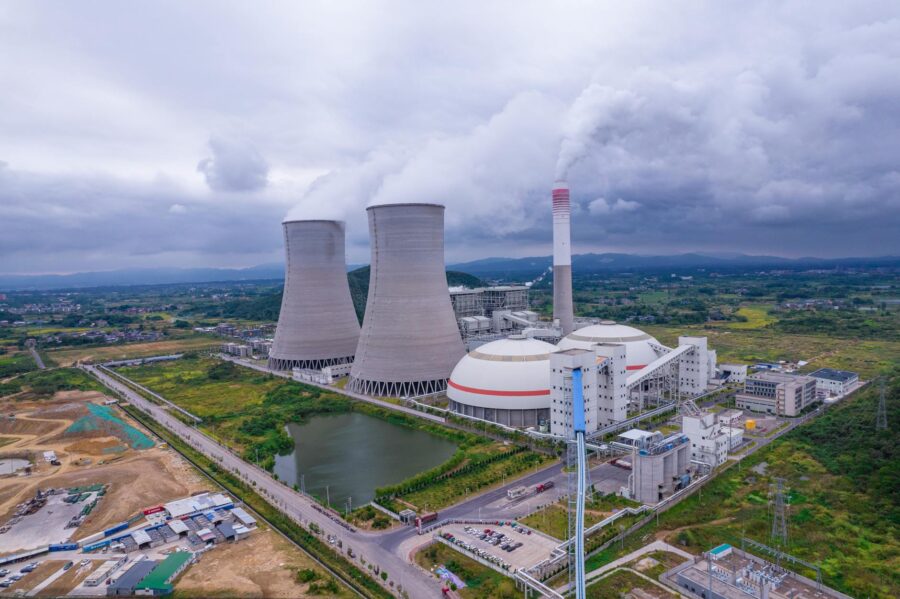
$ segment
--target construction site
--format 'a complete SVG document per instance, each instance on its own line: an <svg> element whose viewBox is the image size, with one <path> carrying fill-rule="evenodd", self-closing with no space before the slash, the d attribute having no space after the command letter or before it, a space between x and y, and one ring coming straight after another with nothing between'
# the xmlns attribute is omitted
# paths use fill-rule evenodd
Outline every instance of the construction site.
<svg viewBox="0 0 900 599"><path fill-rule="evenodd" d="M160 443L116 406L116 400L98 392L62 391L49 398L19 401L13 396L2 398L0 432L5 443L0 451L0 581L0 593L35 596L76 596L168 594L176 583L201 595L242 587L250 592L273 591L273 596L302 596L306 585L298 584L294 571L313 566L310 560L227 496L212 492L215 487L179 455ZM233 572L229 581L203 573L203 566L184 571L202 556ZM253 558L228 548L238 540L255 553ZM243 568L248 559L262 561L256 568Z"/></svg>

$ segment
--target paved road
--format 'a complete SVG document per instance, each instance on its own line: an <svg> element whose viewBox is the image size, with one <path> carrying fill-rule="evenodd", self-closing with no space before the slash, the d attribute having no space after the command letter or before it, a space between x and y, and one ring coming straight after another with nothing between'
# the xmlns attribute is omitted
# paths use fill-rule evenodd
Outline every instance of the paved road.
<svg viewBox="0 0 900 599"><path fill-rule="evenodd" d="M151 415L156 421L174 433L191 446L255 487L256 491L289 517L307 527L313 521L327 534L334 535L343 542L343 550L352 547L357 557L361 555L369 562L378 564L396 584L400 584L414 598L439 597L441 592L439 583L414 565L394 553L381 547L378 535L372 533L352 532L313 508L314 501L273 479L269 473L233 454L200 431L185 424L170 414L164 407L153 404L125 385L93 366L84 366L85 370L91 373L109 387L128 399L135 406Z"/></svg>
<svg viewBox="0 0 900 599"><path fill-rule="evenodd" d="M663 541L657 540L642 547L628 554L598 568L586 574L586 580L589 584L591 580L593 580L609 571L619 567L632 561L643 555L657 551L665 551L678 555L686 560L692 559L696 557L688 553ZM564 593L569 590L570 586L568 583L559 589L560 593Z"/></svg>
<svg viewBox="0 0 900 599"><path fill-rule="evenodd" d="M64 575L67 570L63 567L60 567L59 569L29 591L25 595L30 597L38 595L44 588L49 586L59 578Z"/></svg>
<svg viewBox="0 0 900 599"><path fill-rule="evenodd" d="M26 340L26 345L28 349L38 368L42 370L46 368L46 367L41 357L36 349L35 343L33 339Z"/></svg>

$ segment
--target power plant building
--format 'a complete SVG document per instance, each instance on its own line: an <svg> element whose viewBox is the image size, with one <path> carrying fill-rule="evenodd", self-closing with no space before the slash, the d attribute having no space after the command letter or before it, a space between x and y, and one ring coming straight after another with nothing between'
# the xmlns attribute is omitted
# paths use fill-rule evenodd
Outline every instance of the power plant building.
<svg viewBox="0 0 900 599"><path fill-rule="evenodd" d="M571 435L573 401L572 390L572 371L577 368L582 370L585 433L589 435L603 426L626 419L628 402L626 381L625 348L617 344L598 344L589 349L573 348L556 352L550 356L551 409L550 432L554 435L566 438Z"/></svg>
<svg viewBox="0 0 900 599"><path fill-rule="evenodd" d="M793 417L798 415L808 406L817 400L817 382L814 377L775 372L761 372L747 377L743 392L737 394L735 398L737 408L776 415Z"/></svg>
<svg viewBox="0 0 900 599"><path fill-rule="evenodd" d="M632 473L629 483L629 497L644 504L655 504L690 484L691 477L690 466L690 441L686 435L679 433L664 437L657 431L650 438L643 439L632 455Z"/></svg>
<svg viewBox="0 0 900 599"><path fill-rule="evenodd" d="M569 349L573 348L590 349L597 343L615 343L624 345L626 352L626 367L628 371L635 371L640 370L657 359L663 346L655 338L641 330L609 320L604 320L596 324L581 328L565 336L558 344L561 349Z"/></svg>
<svg viewBox="0 0 900 599"><path fill-rule="evenodd" d="M390 204L368 207L368 215L371 249L371 272L366 311L347 388L352 391L374 396L409 397L445 391L453 368L466 353L452 309L445 273L443 235L444 207L436 204L415 203L411 204Z"/></svg>
<svg viewBox="0 0 900 599"><path fill-rule="evenodd" d="M556 181L552 191L553 239L553 309L554 319L558 321L563 336L567 335L574 330L574 311L572 289L570 202L570 193L568 183L561 181Z"/></svg>
<svg viewBox="0 0 900 599"><path fill-rule="evenodd" d="M268 361L269 367L278 370L289 370L296 368L317 370L330 365L352 362L359 338L360 326L352 303L346 271L345 252L345 231L343 222L330 220L294 220L283 223L286 258L285 282L278 324Z"/></svg>
<svg viewBox="0 0 900 599"><path fill-rule="evenodd" d="M512 427L536 427L550 419L550 355L558 349L549 343L519 335L515 335L508 338L487 343L468 353L454 368L448 383L447 395L449 400L449 408L452 412Z"/></svg>

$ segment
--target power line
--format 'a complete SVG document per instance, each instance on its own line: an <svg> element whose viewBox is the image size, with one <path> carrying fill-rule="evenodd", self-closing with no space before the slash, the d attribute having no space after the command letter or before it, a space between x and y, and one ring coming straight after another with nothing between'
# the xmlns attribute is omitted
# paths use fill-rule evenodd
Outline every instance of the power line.
<svg viewBox="0 0 900 599"><path fill-rule="evenodd" d="M888 426L887 421L885 385L885 381L882 377L880 388L880 396L876 421L876 430L880 431L883 430L887 430Z"/></svg>
<svg viewBox="0 0 900 599"><path fill-rule="evenodd" d="M783 547L787 547L788 534L786 520L786 507L784 495L784 478L775 478L776 487L775 490L774 508L771 537L774 541L779 542Z"/></svg>

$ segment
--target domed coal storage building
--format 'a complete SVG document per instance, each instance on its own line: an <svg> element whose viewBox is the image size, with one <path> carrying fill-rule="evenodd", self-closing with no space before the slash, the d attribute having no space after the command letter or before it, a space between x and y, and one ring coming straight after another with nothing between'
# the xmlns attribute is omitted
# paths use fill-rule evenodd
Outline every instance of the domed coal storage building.
<svg viewBox="0 0 900 599"><path fill-rule="evenodd" d="M551 399L550 386L550 354L558 350L556 346L536 339L515 335L483 345L465 355L452 371L447 388L450 410L456 413L516 428L535 427L549 420Z"/></svg>
<svg viewBox="0 0 900 599"><path fill-rule="evenodd" d="M565 350L576 348L583 349L590 349L597 343L610 343L623 344L626 349L626 362L628 371L635 371L640 370L657 359L661 355L654 347L663 347L654 337L636 328L614 322L606 319L598 324L581 328L564 337L558 344L558 349Z"/></svg>

